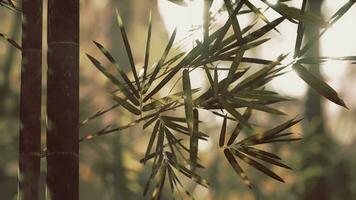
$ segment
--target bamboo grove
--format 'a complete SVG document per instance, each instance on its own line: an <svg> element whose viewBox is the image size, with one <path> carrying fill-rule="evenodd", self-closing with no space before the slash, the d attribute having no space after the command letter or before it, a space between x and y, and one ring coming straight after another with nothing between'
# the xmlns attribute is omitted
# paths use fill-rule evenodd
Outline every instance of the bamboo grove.
<svg viewBox="0 0 356 200"><path fill-rule="evenodd" d="M255 132L258 126L250 121L256 111L268 113L272 115L286 115L281 111L276 109L274 105L291 99L267 88L268 83L275 78L284 75L286 69L294 70L307 84L325 98L343 107L348 108L333 88L313 74L308 66L333 60L356 63L356 56L338 57L310 57L308 52L336 21L344 16L355 3L354 0L348 1L327 20L307 10L311 0L303 0L301 8L290 7L287 0L281 0L275 5L266 0L261 1L280 15L277 19L271 20L264 15L265 10L259 9L248 0L233 1L225 0L222 12L227 12L229 16L222 26L215 24L214 17L210 11L212 0L204 0L204 23L203 27L204 37L202 41L197 40L193 48L188 53L180 53L176 39L177 29L172 33L161 57L151 65L150 52L152 25L151 17L149 18L146 38L145 55L143 66L137 66L123 22L117 10L117 21L129 61L131 74L127 73L116 61L111 53L98 40L92 43L118 73L114 73L98 59L89 54L85 54L95 67L116 87L115 91L109 92L114 103L110 108L98 111L76 126L72 125L67 127L67 137L75 139L78 135L77 127L82 127L99 117L119 107L135 115L135 120L124 126L115 127L111 124L77 139L77 143L83 142L110 134L119 134L122 130L143 124L142 130L151 130L145 153L140 161L144 165L150 164L151 172L143 192L145 196L150 195L152 199L160 199L164 187L170 187L174 196L182 199L186 196L191 197L191 193L182 184L181 177L187 177L198 184L208 188L210 183L200 174L204 167L199 158L199 140L209 140L209 136L219 135L219 146L226 161L248 187L253 188L253 182L241 166L241 162L277 181L284 182L283 178L267 167L272 165L291 170L276 154L260 149L258 145L302 140L298 133L291 132L289 128L300 122L298 118L286 119L283 123L261 132ZM280 23L294 23L297 29L294 51L280 52L280 56L272 60L246 56L246 52L257 49L274 38L265 38L266 33L277 31ZM41 156L58 163L58 157L52 157L54 151L64 151L71 155L77 155L77 147L54 142L61 139L55 136L52 140L48 140L47 149L43 151ZM213 132L202 132L198 127L205 122L199 117L203 111L222 118L221 131L217 133ZM72 120L59 122L58 127L63 128L66 124L74 122L78 115L78 94L74 92L59 109L72 105L74 110L66 114L73 116ZM206 90L192 87L191 73L198 68L204 71L210 87ZM75 66L79 60L76 45L69 45L66 50L56 46L58 52L73 58L71 70L76 70ZM58 168L48 168L58 175L53 178L53 185L57 178L63 183L68 180L75 185L78 174L73 173L71 178L59 176ZM252 13L255 18L252 23L244 27L239 22L239 16ZM312 37L305 39L305 29L308 25L320 28ZM0 32L0 36L19 49L24 50L25 46L21 47L13 40ZM56 99L57 93L53 93L49 78L48 89L49 99ZM53 101L51 116L55 120L59 110L54 108L59 103ZM0 2L4 6L15 9L10 0ZM184 0L169 0L181 6L186 6ZM64 27L55 30L54 21L49 21L49 27L56 31L61 31ZM77 87L77 79L62 84L71 83L68 87ZM57 57L52 61L72 62L62 57ZM181 92L172 93L173 87L181 86ZM233 124L236 128L231 132L227 131L228 124ZM78 43L78 40L58 41L53 38L55 42ZM220 67L219 62L229 62L229 67ZM54 64L56 74L65 73ZM77 19L80 18L69 9L67 13ZM181 110L184 115L178 116L171 112ZM265 22L262 26L255 25L258 20ZM227 73L224 78L219 77L220 73ZM59 9L64 11L67 5L63 5ZM79 28L71 33L77 35ZM62 76L52 79L58 81ZM72 166L69 161L67 167ZM73 28L79 27L73 24Z"/></svg>

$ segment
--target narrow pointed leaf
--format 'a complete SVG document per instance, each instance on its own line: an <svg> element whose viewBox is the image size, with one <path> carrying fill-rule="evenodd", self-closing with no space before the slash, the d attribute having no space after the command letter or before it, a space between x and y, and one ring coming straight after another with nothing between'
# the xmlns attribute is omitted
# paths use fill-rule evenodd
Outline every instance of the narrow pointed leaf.
<svg viewBox="0 0 356 200"><path fill-rule="evenodd" d="M103 73L111 82L117 86L118 86L119 90L125 94L125 95L130 101L136 105L139 105L139 102L124 85L121 81L116 78L103 67L100 62L90 55L88 53L87 56L97 69Z"/></svg>
<svg viewBox="0 0 356 200"><path fill-rule="evenodd" d="M222 147L224 146L225 142L226 130L227 122L227 118L225 115L223 122L220 134L219 141L219 146Z"/></svg>
<svg viewBox="0 0 356 200"><path fill-rule="evenodd" d="M224 153L226 158L235 171L241 178L246 185L251 189L252 189L252 187L251 183L248 178L246 174L236 160L233 155L230 151L229 149L224 149Z"/></svg>
<svg viewBox="0 0 356 200"><path fill-rule="evenodd" d="M116 12L117 20L121 33L124 43L129 60L131 68L132 71L135 79L138 90L140 90L140 84L138 76L136 70L136 68L132 53L129 41L128 40L125 28L124 27L122 19L117 9L116 8Z"/></svg>
<svg viewBox="0 0 356 200"><path fill-rule="evenodd" d="M274 179L281 182L284 182L284 180L279 176L275 173L266 167L264 166L260 163L254 160L248 156L241 153L240 152L233 149L231 149L232 153L248 164L250 165L261 172Z"/></svg>
<svg viewBox="0 0 356 200"><path fill-rule="evenodd" d="M243 127L241 123L239 121L235 128L228 141L227 145L229 146L233 144L240 133ZM247 120L249 119L252 113L252 110L248 108L247 108L244 113L242 117L246 119Z"/></svg>
<svg viewBox="0 0 356 200"><path fill-rule="evenodd" d="M188 129L190 130L191 136L193 133L193 125L194 121L193 114L193 105L192 96L190 79L189 74L189 72L186 68L183 72L183 92L185 109L185 113L187 120Z"/></svg>
<svg viewBox="0 0 356 200"><path fill-rule="evenodd" d="M152 25L152 15L151 10L149 16L149 21L147 37L146 46L145 54L144 67L143 82L144 84L146 79L148 67L150 54L150 45L151 41Z"/></svg>
<svg viewBox="0 0 356 200"><path fill-rule="evenodd" d="M115 60L113 57L104 46L95 41L94 42L94 43L98 48L105 56L116 68L120 75L131 90L134 95L135 93L136 98L139 98L139 94L138 92L132 84L128 77L127 77L125 73L121 67Z"/></svg>
<svg viewBox="0 0 356 200"><path fill-rule="evenodd" d="M119 97L115 95L113 95L113 99L119 103L126 109L133 114L138 115L142 114L141 113L141 111L134 106L130 104L130 103Z"/></svg>
<svg viewBox="0 0 356 200"><path fill-rule="evenodd" d="M197 163L198 155L199 129L199 114L197 109L194 109L193 112L193 130L192 134L190 138L190 158L191 168L193 172L194 174Z"/></svg>
<svg viewBox="0 0 356 200"><path fill-rule="evenodd" d="M338 95L336 91L326 83L311 73L302 65L298 63L293 64L293 69L296 71L300 78L301 78L310 86L318 92L318 93L326 98L331 101L337 104L346 108L348 108L347 107L344 102Z"/></svg>
<svg viewBox="0 0 356 200"><path fill-rule="evenodd" d="M155 68L147 84L144 89L144 93L147 92L153 82L156 78L157 75L161 69L161 68L165 61L172 47L176 36L177 30L178 29L175 29L171 36L167 45L159 61L155 67ZM144 98L144 102L146 101Z"/></svg>

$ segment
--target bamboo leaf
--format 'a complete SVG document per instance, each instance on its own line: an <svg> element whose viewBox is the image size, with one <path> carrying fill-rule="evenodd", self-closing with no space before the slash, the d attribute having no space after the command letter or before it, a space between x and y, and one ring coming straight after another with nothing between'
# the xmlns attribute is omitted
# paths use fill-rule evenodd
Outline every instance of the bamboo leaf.
<svg viewBox="0 0 356 200"><path fill-rule="evenodd" d="M172 47L176 36L177 30L178 29L175 29L171 36L164 52L159 61L155 67L155 68L150 78L148 83L146 84L144 90L144 92L145 94L150 87L153 82L156 78L156 77L165 61ZM146 101L144 98L144 102Z"/></svg>
<svg viewBox="0 0 356 200"><path fill-rule="evenodd" d="M199 184L204 187L208 188L209 185L207 181L200 176L188 169L179 163L175 161L170 153L166 153L168 160L172 167L176 168L179 171L185 176Z"/></svg>
<svg viewBox="0 0 356 200"><path fill-rule="evenodd" d="M233 144L240 133L243 127L241 123L239 121L235 128L228 141L227 145L229 146ZM247 120L249 119L252 113L252 110L248 108L247 108L244 113L242 117L246 119Z"/></svg>
<svg viewBox="0 0 356 200"><path fill-rule="evenodd" d="M145 54L144 67L143 82L144 84L146 79L148 67L150 54L150 45L151 41L152 25L152 12L150 11L149 17L149 21L147 37L146 46Z"/></svg>
<svg viewBox="0 0 356 200"><path fill-rule="evenodd" d="M97 69L103 73L111 82L117 86L118 86L119 90L122 91L129 100L136 105L139 105L139 102L124 85L121 81L116 78L111 74L102 66L100 62L90 55L88 54L86 54L87 56Z"/></svg>
<svg viewBox="0 0 356 200"><path fill-rule="evenodd" d="M266 106L255 101L247 101L237 98L233 98L226 96L225 96L228 100L232 102L232 106L233 105L237 107L245 107L261 111L276 115L284 115L286 114L276 109Z"/></svg>
<svg viewBox="0 0 356 200"><path fill-rule="evenodd" d="M224 109L233 116L236 117L234 118L240 122L240 123L248 128L252 128L251 127L247 120L226 101L222 98L220 96L219 101L222 105Z"/></svg>
<svg viewBox="0 0 356 200"><path fill-rule="evenodd" d="M319 64L324 62L333 61L348 61L352 62L356 61L356 56L350 56L336 57L326 56L322 56L320 57L305 57L298 60L298 63L307 64Z"/></svg>
<svg viewBox="0 0 356 200"><path fill-rule="evenodd" d="M142 129L144 130L145 129L151 125L151 124L157 120L159 116L158 115L153 117L144 124Z"/></svg>
<svg viewBox="0 0 356 200"><path fill-rule="evenodd" d="M294 54L293 58L296 58L298 56L303 39L304 31L304 23L303 21L299 21L297 30L297 34L295 47ZM301 16L305 11L307 2L307 0L303 0L302 7L300 11Z"/></svg>
<svg viewBox="0 0 356 200"><path fill-rule="evenodd" d="M233 18L235 18L238 13L243 5L245 1L246 0L241 0L237 5L234 10L232 14L229 14L229 16L228 20L227 20L222 28L215 32L217 35L216 41L215 42L212 48L212 51L215 51L220 49L221 45L221 43L227 32L232 22Z"/></svg>
<svg viewBox="0 0 356 200"><path fill-rule="evenodd" d="M116 8L116 12L117 20L121 33L124 43L126 50L126 52L128 56L131 68L132 71L139 91L141 90L140 88L140 84L138 76L136 70L135 64L132 53L129 41L128 40L125 28L121 17L117 9Z"/></svg>
<svg viewBox="0 0 356 200"><path fill-rule="evenodd" d="M95 41L93 41L94 43L98 48L105 56L116 68L119 73L127 85L128 85L132 92L136 97L137 98L139 98L139 93L132 84L128 77L126 75L122 68L119 65L115 60L113 57L104 46Z"/></svg>
<svg viewBox="0 0 356 200"><path fill-rule="evenodd" d="M219 146L222 147L223 147L225 143L226 127L227 119L226 115L225 115L222 126L219 139Z"/></svg>
<svg viewBox="0 0 356 200"><path fill-rule="evenodd" d="M280 160L282 159L278 156L272 153L259 149L258 149L254 147L245 146L241 146L241 148L247 149L248 151L252 151L260 155L262 155L273 159Z"/></svg>
<svg viewBox="0 0 356 200"><path fill-rule="evenodd" d="M233 149L231 149L232 154L236 155L238 157L245 162L261 172L272 178L276 180L284 183L284 180L279 176L272 171L268 169L268 168L264 166L260 163L254 160L248 156L241 153L240 152Z"/></svg>
<svg viewBox="0 0 356 200"><path fill-rule="evenodd" d="M271 63L267 66L258 71L242 81L232 90L231 91L233 92L238 91L250 85L255 81L265 77L266 73L267 73L271 70L276 66L279 65L282 60L288 56L286 55L280 55L275 61Z"/></svg>
<svg viewBox="0 0 356 200"><path fill-rule="evenodd" d="M250 156L261 160L277 166L284 168L289 169L291 170L292 169L288 166L282 163L267 156L265 156L254 151L250 151L249 149L241 147L242 148L235 149L242 152Z"/></svg>
<svg viewBox="0 0 356 200"><path fill-rule="evenodd" d="M121 104L124 108L133 114L138 115L142 114L141 113L141 111L132 105L128 102L121 98L115 95L113 95L113 99L117 102Z"/></svg>
<svg viewBox="0 0 356 200"><path fill-rule="evenodd" d="M5 34L1 33L0 32L0 37L1 37L7 40L11 45L20 50L22 49L20 45L15 41Z"/></svg>
<svg viewBox="0 0 356 200"><path fill-rule="evenodd" d="M191 168L193 172L194 174L197 163L198 155L198 151L199 133L199 114L197 109L194 109L193 112L193 130L192 134L190 138L190 158Z"/></svg>
<svg viewBox="0 0 356 200"><path fill-rule="evenodd" d="M311 73L302 65L298 63L293 64L293 69L296 71L300 78L301 78L310 86L314 89L321 95L333 102L343 107L347 108L347 107L342 99L338 96L337 92L326 83Z"/></svg>
<svg viewBox="0 0 356 200"><path fill-rule="evenodd" d="M149 157L148 156L150 153L154 142L158 132L158 129L160 125L160 121L158 120L157 120L154 127L151 135L150 138L148 145L146 150L145 157ZM147 161L142 162L145 164L146 162Z"/></svg>
<svg viewBox="0 0 356 200"><path fill-rule="evenodd" d="M229 149L224 149L224 153L226 158L235 171L241 178L246 185L251 189L252 189L252 187L251 183L248 178L246 174L240 166Z"/></svg>
<svg viewBox="0 0 356 200"><path fill-rule="evenodd" d="M249 42L253 41L261 37L273 29L277 26L282 22L285 20L283 19L285 18L282 17L278 18L268 24L267 24L259 29L253 32L242 38L242 40L237 42L237 44L242 45L240 44L245 44Z"/></svg>
<svg viewBox="0 0 356 200"><path fill-rule="evenodd" d="M185 110L185 116L186 114L188 128L191 134L191 137L193 134L193 125L194 121L193 114L193 105L192 96L190 79L189 75L189 72L186 68L183 72L183 91Z"/></svg>
<svg viewBox="0 0 356 200"><path fill-rule="evenodd" d="M301 119L297 120L291 119L273 128L262 133L253 135L246 138L238 142L237 144L254 144L268 140L270 138L272 138L279 133L287 129L292 126L293 126L301 121Z"/></svg>
<svg viewBox="0 0 356 200"><path fill-rule="evenodd" d="M245 3L248 8L256 14L258 18L259 18L263 21L268 24L270 23L266 16L257 8L250 2L247 0L245 2Z"/></svg>

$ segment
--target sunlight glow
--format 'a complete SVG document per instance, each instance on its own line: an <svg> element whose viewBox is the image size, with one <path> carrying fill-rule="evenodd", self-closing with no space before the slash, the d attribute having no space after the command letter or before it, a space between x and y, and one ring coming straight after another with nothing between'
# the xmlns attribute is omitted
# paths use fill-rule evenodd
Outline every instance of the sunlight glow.
<svg viewBox="0 0 356 200"><path fill-rule="evenodd" d="M275 5L280 1L278 0L267 0L268 3Z"/></svg>
<svg viewBox="0 0 356 200"><path fill-rule="evenodd" d="M185 51L187 51L193 47L196 40L202 41L203 37L203 28L202 30L203 22L203 14L204 0L185 1L189 6L179 6L173 3L166 0L158 0L158 7L164 23L169 34L172 34L175 28L177 28L177 32L176 41L181 41L185 39L182 49ZM222 0L216 0L213 4L210 11L213 13L217 11L222 5Z"/></svg>

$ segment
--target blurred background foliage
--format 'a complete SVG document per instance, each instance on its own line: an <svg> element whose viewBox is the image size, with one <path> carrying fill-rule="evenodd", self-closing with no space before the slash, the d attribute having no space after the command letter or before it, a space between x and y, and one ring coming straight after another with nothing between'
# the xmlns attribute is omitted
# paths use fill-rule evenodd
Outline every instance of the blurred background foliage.
<svg viewBox="0 0 356 200"><path fill-rule="evenodd" d="M274 145L272 151L277 153L295 170L291 171L275 168L276 172L283 177L286 183L282 184L247 168L247 172L256 187L253 191L246 187L222 156L222 152L218 147L218 139L222 118L207 116L201 130L209 130L211 136L209 142L201 144L200 158L206 168L202 174L211 184L210 190L184 181L197 199L251 200L256 199L352 199L356 197L356 160L352 159L356 152L355 122L356 118L356 91L353 83L356 77L355 67L339 62L327 62L318 68L320 75L340 93L350 109L346 110L322 99L306 86L292 71L273 81L269 86L282 94L294 97L293 101L277 104L276 108L285 112L289 117L300 116L305 118L304 122L293 127L293 131L301 134L305 138L300 142ZM185 8L179 7L165 0L81 0L81 85L80 89L81 119L85 119L97 110L110 107L113 103L107 92L115 88L94 68L84 53L88 52L95 57L101 56L93 44L92 40L99 41L109 49L121 66L130 66L116 21L115 8L119 10L126 27L136 63L143 66L148 16L151 9L153 20L153 27L151 51L152 60L157 60L162 53L174 27L178 26L178 40L187 37L192 27L199 26L199 2L204 0L195 0L192 7ZM143 132L140 125L123 131L81 143L80 150L80 197L87 200L96 199L142 199L143 188L151 170L138 162L143 157L149 136L148 132ZM19 90L20 52L4 41L0 40L0 152L0 199L15 199L17 191L17 177ZM356 54L356 29L353 21L356 17L355 5L320 41L319 49L314 52L322 56L347 56ZM253 56L269 59L273 59L281 52L287 52L294 48L296 26L290 23L283 23L279 28L280 34L276 32L269 33L273 40L256 51L252 52ZM110 124L124 125L133 120L132 115L120 109L116 109L81 129L82 135ZM21 24L20 16L0 6L0 32L5 33L20 42ZM253 116L253 121L266 127L273 127L281 121L281 117L260 113ZM336 11L345 1L324 0L319 10L326 18ZM210 84L197 75L191 82ZM292 0L290 4L300 8L302 0ZM168 198L170 191L167 187L163 194L163 199ZM272 17L277 14L267 10L266 16ZM193 37L203 37L194 32ZM43 129L43 143L45 140L45 129ZM45 171L45 160L41 170ZM253 17L246 15L246 21ZM46 67L44 58L44 73ZM45 191L42 192L43 199Z"/></svg>

